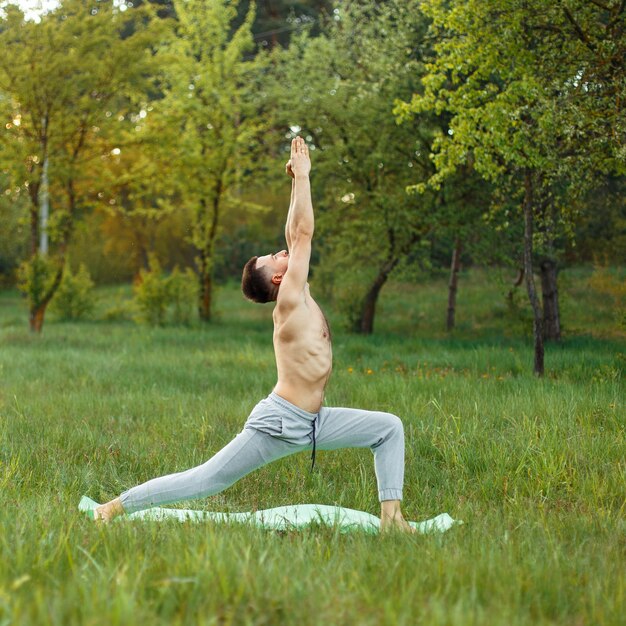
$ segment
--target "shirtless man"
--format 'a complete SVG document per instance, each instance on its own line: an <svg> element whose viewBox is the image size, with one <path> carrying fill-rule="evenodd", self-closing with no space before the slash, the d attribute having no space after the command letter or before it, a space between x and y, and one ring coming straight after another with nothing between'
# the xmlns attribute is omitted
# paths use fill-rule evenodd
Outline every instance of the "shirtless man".
<svg viewBox="0 0 626 626"><path fill-rule="evenodd" d="M309 176L311 165L308 148L302 138L296 137L292 142L290 159L285 169L292 178L292 193L285 231L288 250L250 259L243 270L242 287L245 296L256 303L276 302L273 314L274 328L273 340L279 379L272 393L255 407L247 420L241 433L204 464L186 471L154 479L126 491L119 497L97 508L94 517L107 521L119 515L173 502L213 495L223 490L253 470L272 461L299 451L312 449L313 470L316 449L335 449L347 447L368 447L373 450L381 511L381 530L396 529L409 532L416 532L404 519L400 509L404 470L404 437L401 419L389 413L323 406L324 392L332 367L332 353L329 327L321 309L310 295L308 277L314 222Z"/></svg>

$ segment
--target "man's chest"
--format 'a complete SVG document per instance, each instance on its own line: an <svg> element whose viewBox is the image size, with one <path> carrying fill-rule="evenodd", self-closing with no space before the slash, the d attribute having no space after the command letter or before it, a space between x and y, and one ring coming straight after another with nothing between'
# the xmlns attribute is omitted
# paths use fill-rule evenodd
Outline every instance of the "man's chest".
<svg viewBox="0 0 626 626"><path fill-rule="evenodd" d="M302 343L317 342L322 339L326 342L330 342L330 331L328 323L321 309L313 299L309 298L306 302L290 311L288 315L281 315L274 312L274 343L286 341Z"/></svg>

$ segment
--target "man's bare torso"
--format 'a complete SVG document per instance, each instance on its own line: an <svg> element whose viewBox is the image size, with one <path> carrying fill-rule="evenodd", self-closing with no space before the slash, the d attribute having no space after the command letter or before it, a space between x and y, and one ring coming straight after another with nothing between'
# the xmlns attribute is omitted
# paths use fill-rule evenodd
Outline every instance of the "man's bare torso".
<svg viewBox="0 0 626 626"><path fill-rule="evenodd" d="M311 296L307 284L304 291L302 302L285 313L278 305L274 310L274 333L273 338L278 374L278 383L273 391L293 404L311 413L317 413L322 405L325 387L330 376L332 365L332 352L330 332L327 322L320 308Z"/></svg>

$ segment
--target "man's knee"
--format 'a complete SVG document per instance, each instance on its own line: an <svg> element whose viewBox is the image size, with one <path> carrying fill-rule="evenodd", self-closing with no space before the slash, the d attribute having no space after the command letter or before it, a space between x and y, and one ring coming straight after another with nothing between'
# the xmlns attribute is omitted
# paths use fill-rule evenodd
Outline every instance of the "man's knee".
<svg viewBox="0 0 626 626"><path fill-rule="evenodd" d="M386 415L391 433L397 436L403 436L404 434L403 423L401 419L397 416L393 414L387 413Z"/></svg>
<svg viewBox="0 0 626 626"><path fill-rule="evenodd" d="M404 439L404 433L402 420L396 415L389 413L379 413L379 418L381 425L381 438L374 444L374 448L391 439Z"/></svg>

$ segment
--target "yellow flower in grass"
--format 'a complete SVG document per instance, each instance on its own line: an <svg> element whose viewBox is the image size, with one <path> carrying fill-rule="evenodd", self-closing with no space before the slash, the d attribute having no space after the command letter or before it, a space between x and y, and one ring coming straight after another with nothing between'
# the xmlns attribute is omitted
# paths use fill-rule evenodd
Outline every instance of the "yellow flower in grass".
<svg viewBox="0 0 626 626"><path fill-rule="evenodd" d="M372 369L368 368L366 372L369 376L370 375L374 373Z"/></svg>
<svg viewBox="0 0 626 626"><path fill-rule="evenodd" d="M348 373L352 373L353 372L353 368L352 367L348 367L347 369Z"/></svg>

